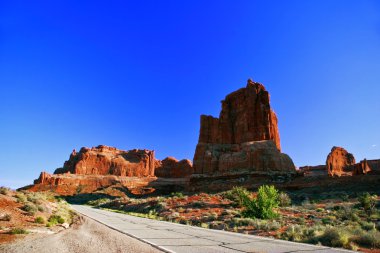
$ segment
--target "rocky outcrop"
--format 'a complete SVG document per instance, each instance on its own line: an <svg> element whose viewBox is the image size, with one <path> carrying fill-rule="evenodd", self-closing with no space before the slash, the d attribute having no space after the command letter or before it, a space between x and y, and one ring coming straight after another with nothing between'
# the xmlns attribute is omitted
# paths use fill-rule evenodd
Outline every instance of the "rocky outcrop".
<svg viewBox="0 0 380 253"><path fill-rule="evenodd" d="M352 173L353 167L351 166L355 164L355 159L353 155L345 150L344 148L340 147L336 147L334 146L331 150L331 151L327 157L326 161L326 165L327 171L329 176L340 176Z"/></svg>
<svg viewBox="0 0 380 253"><path fill-rule="evenodd" d="M248 80L247 86L228 95L222 102L222 109L219 118L202 115L199 138L194 157L194 173L199 174L232 173L259 171L268 172L295 172L295 167L290 157L280 152L281 148L276 115L271 109L269 101L269 94L262 84Z"/></svg>
<svg viewBox="0 0 380 253"><path fill-rule="evenodd" d="M168 157L161 161L157 160L155 170L155 174L157 177L172 178L177 178L188 177L193 174L193 167L191 161L186 159L179 161L173 157Z"/></svg>
<svg viewBox="0 0 380 253"><path fill-rule="evenodd" d="M63 167L55 170L54 174L50 174L46 172L42 172L39 178L34 181L34 185L27 187L28 190L35 191L40 191L51 190L61 195L69 195L81 193L89 193L101 189L118 185L124 188L128 188L131 193L138 194L142 194L159 189L171 190L174 186L183 187L187 184L187 179L193 172L192 163L188 160L183 160L179 161L173 157L169 157L163 160L157 160L154 156L154 151L136 149L127 151L121 150L111 147L101 145L93 148L87 148L83 147L79 152L73 151ZM149 185L154 184L155 189Z"/></svg>
<svg viewBox="0 0 380 253"><path fill-rule="evenodd" d="M154 155L154 151L137 149L126 151L121 150L111 147L102 145L92 148L87 148L83 147L79 152L73 151L69 160L65 162L63 167L56 170L53 174L61 174L66 173L86 175L112 175L126 177L145 177L154 176L155 160Z"/></svg>
<svg viewBox="0 0 380 253"><path fill-rule="evenodd" d="M201 123L199 139L199 143L232 144L239 144L247 142L267 140L272 140L280 151L281 150L279 133L277 123L277 116L271 109L269 101L270 99L268 92L262 84L248 80L247 86L236 91L226 96L222 103L222 109L219 118L215 118L211 116L201 115Z"/></svg>

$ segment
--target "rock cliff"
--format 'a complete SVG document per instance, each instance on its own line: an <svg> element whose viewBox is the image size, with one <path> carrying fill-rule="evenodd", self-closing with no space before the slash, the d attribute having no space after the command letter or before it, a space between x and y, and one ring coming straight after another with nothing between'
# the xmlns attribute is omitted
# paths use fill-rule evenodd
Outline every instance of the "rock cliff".
<svg viewBox="0 0 380 253"><path fill-rule="evenodd" d="M327 157L326 161L326 165L327 171L329 176L341 176L346 174L350 172L352 176L352 168L351 166L355 164L355 159L353 155L345 150L344 148L340 147L336 147L334 146L331 150L331 151Z"/></svg>
<svg viewBox="0 0 380 253"><path fill-rule="evenodd" d="M235 173L241 171L291 172L295 172L295 167L290 157L280 152L281 148L276 115L271 109L270 104L269 93L262 84L248 80L246 87L238 90L226 96L222 103L222 109L219 118L202 115L199 138L194 157L194 173L201 174L230 173Z"/></svg>

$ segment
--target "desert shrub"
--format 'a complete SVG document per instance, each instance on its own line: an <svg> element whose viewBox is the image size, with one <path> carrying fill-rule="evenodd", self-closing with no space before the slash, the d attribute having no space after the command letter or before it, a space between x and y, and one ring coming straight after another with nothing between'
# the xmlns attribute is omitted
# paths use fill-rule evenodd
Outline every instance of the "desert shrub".
<svg viewBox="0 0 380 253"><path fill-rule="evenodd" d="M223 193L223 196L228 199L240 206L243 206L243 202L242 204L243 199L248 198L249 198L250 194L250 193L247 189L243 187L238 187L236 186L232 189Z"/></svg>
<svg viewBox="0 0 380 253"><path fill-rule="evenodd" d="M8 194L10 190L9 188L5 187L1 186L3 187L0 187L0 194L4 195L8 195Z"/></svg>
<svg viewBox="0 0 380 253"><path fill-rule="evenodd" d="M279 203L278 197L278 193L277 189L273 186L264 185L258 188L257 198L252 199L248 196L244 194L240 195L240 201L244 208L243 212L243 216L248 217L254 217L264 219L268 219L277 217L277 213L273 210L278 207Z"/></svg>
<svg viewBox="0 0 380 253"><path fill-rule="evenodd" d="M356 231L356 232L352 239L354 242L362 246L370 247L375 248L380 248L380 232L375 230L370 230L372 231Z"/></svg>
<svg viewBox="0 0 380 253"><path fill-rule="evenodd" d="M10 234L14 234L12 235L17 234L26 234L30 233L26 230L21 228L14 228L10 230L9 233Z"/></svg>
<svg viewBox="0 0 380 253"><path fill-rule="evenodd" d="M362 229L367 231L372 230L376 230L376 224L372 222L360 221L359 223Z"/></svg>
<svg viewBox="0 0 380 253"><path fill-rule="evenodd" d="M110 203L112 200L109 198L98 198L100 199L91 200L87 202L88 205L95 206L100 206Z"/></svg>
<svg viewBox="0 0 380 253"><path fill-rule="evenodd" d="M360 205L365 211L368 215L372 214L375 209L377 200L377 196L376 195L372 195L367 192L358 197L358 200Z"/></svg>
<svg viewBox="0 0 380 253"><path fill-rule="evenodd" d="M17 193L15 197L16 197L18 203L25 203L27 202L27 198L24 193L20 192L18 193Z"/></svg>
<svg viewBox="0 0 380 253"><path fill-rule="evenodd" d="M62 217L58 215L51 215L48 220L48 222L52 225L61 224L65 223L65 219Z"/></svg>
<svg viewBox="0 0 380 253"><path fill-rule="evenodd" d="M172 192L171 195L173 197L183 198L184 196L185 195L181 192Z"/></svg>
<svg viewBox="0 0 380 253"><path fill-rule="evenodd" d="M195 208L201 208L207 205L203 202L201 201L195 201L192 203L192 207Z"/></svg>
<svg viewBox="0 0 380 253"><path fill-rule="evenodd" d="M29 215L33 216L37 211L38 210L36 206L34 204L30 203L26 203L22 208L22 210L26 211Z"/></svg>
<svg viewBox="0 0 380 253"><path fill-rule="evenodd" d="M286 193L285 192L281 192L279 195L279 205L282 207L286 207L291 205L291 200L290 196Z"/></svg>
<svg viewBox="0 0 380 253"><path fill-rule="evenodd" d="M5 214L0 217L0 221L10 221L12 218L10 214Z"/></svg>
<svg viewBox="0 0 380 253"><path fill-rule="evenodd" d="M46 223L45 222L45 219L43 217L39 216L35 218L35 223L42 224Z"/></svg>
<svg viewBox="0 0 380 253"><path fill-rule="evenodd" d="M209 228L209 224L207 223L200 223L200 227L205 228Z"/></svg>
<svg viewBox="0 0 380 253"><path fill-rule="evenodd" d="M319 238L319 242L326 246L339 247L348 247L349 245L349 235L341 229L330 227L332 228L327 228L324 232Z"/></svg>
<svg viewBox="0 0 380 253"><path fill-rule="evenodd" d="M45 210L45 208L43 206L39 205L37 205L37 208L39 212L44 212Z"/></svg>

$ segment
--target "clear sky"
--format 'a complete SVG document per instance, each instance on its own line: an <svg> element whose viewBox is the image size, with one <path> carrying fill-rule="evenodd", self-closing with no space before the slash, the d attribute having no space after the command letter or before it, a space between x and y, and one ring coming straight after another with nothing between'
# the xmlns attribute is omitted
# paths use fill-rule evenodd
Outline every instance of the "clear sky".
<svg viewBox="0 0 380 253"><path fill-rule="evenodd" d="M332 146L343 146L359 160L365 158L380 158L380 1L319 0L303 1L95 1L0 1L0 185L17 187L32 183L41 171L52 172L67 160L72 149L103 144L123 149L143 148L155 150L159 159L169 156L192 159L198 138L200 114L219 115L220 101L229 93L245 85L248 78L263 83L271 95L271 104L278 116L282 150L291 156L297 166L323 164Z"/></svg>

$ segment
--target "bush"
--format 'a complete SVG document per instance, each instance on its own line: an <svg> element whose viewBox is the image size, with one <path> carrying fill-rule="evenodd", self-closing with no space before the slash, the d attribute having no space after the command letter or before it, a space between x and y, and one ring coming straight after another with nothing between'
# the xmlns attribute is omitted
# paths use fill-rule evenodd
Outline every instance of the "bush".
<svg viewBox="0 0 380 253"><path fill-rule="evenodd" d="M29 215L33 216L37 211L38 210L36 206L35 205L31 203L29 203L25 204L22 208L22 210L26 211Z"/></svg>
<svg viewBox="0 0 380 253"><path fill-rule="evenodd" d="M283 192L282 191L279 195L279 205L282 207L290 206L291 204L291 199L287 193Z"/></svg>
<svg viewBox="0 0 380 253"><path fill-rule="evenodd" d="M375 209L377 200L377 195L372 195L367 192L360 196L359 196L358 200L360 204L368 215L371 215Z"/></svg>
<svg viewBox="0 0 380 253"><path fill-rule="evenodd" d="M8 194L10 190L9 188L5 187L1 186L3 187L0 187L0 194L4 195L8 195Z"/></svg>
<svg viewBox="0 0 380 253"><path fill-rule="evenodd" d="M14 235L15 234L26 234L30 233L26 230L21 228L14 228L10 230L9 233L10 234Z"/></svg>
<svg viewBox="0 0 380 253"><path fill-rule="evenodd" d="M349 247L349 237L346 233L339 229L335 228L327 228L324 232L319 238L319 240L322 244L326 246L339 247Z"/></svg>
<svg viewBox="0 0 380 253"><path fill-rule="evenodd" d="M238 187L236 186L232 189L224 193L224 197L232 201L241 207L243 206L243 204L242 202L244 198L248 198L250 195L250 193L246 188L242 187Z"/></svg>
<svg viewBox="0 0 380 253"><path fill-rule="evenodd" d="M54 215L50 216L48 220L49 224L47 225L52 226L53 226L57 224L63 224L65 221L65 219L58 215Z"/></svg>
<svg viewBox="0 0 380 253"><path fill-rule="evenodd" d="M249 196L242 194L240 197L240 201L245 209L243 212L243 216L248 217L254 217L264 219L269 219L277 217L277 213L273 210L278 207L279 203L278 196L278 190L276 190L274 186L262 185L264 186L259 187L258 191L257 198L251 200Z"/></svg>
<svg viewBox="0 0 380 253"><path fill-rule="evenodd" d="M42 217L40 216L35 218L35 223L42 224L46 223L45 222L45 219Z"/></svg>
<svg viewBox="0 0 380 253"><path fill-rule="evenodd" d="M181 192L172 192L171 195L173 197L183 198L184 196L185 195Z"/></svg>
<svg viewBox="0 0 380 253"><path fill-rule="evenodd" d="M370 247L375 248L380 248L380 232L379 232L375 230L370 230L372 231L364 231L358 232L357 231L356 236L353 237L353 241L362 246Z"/></svg>

